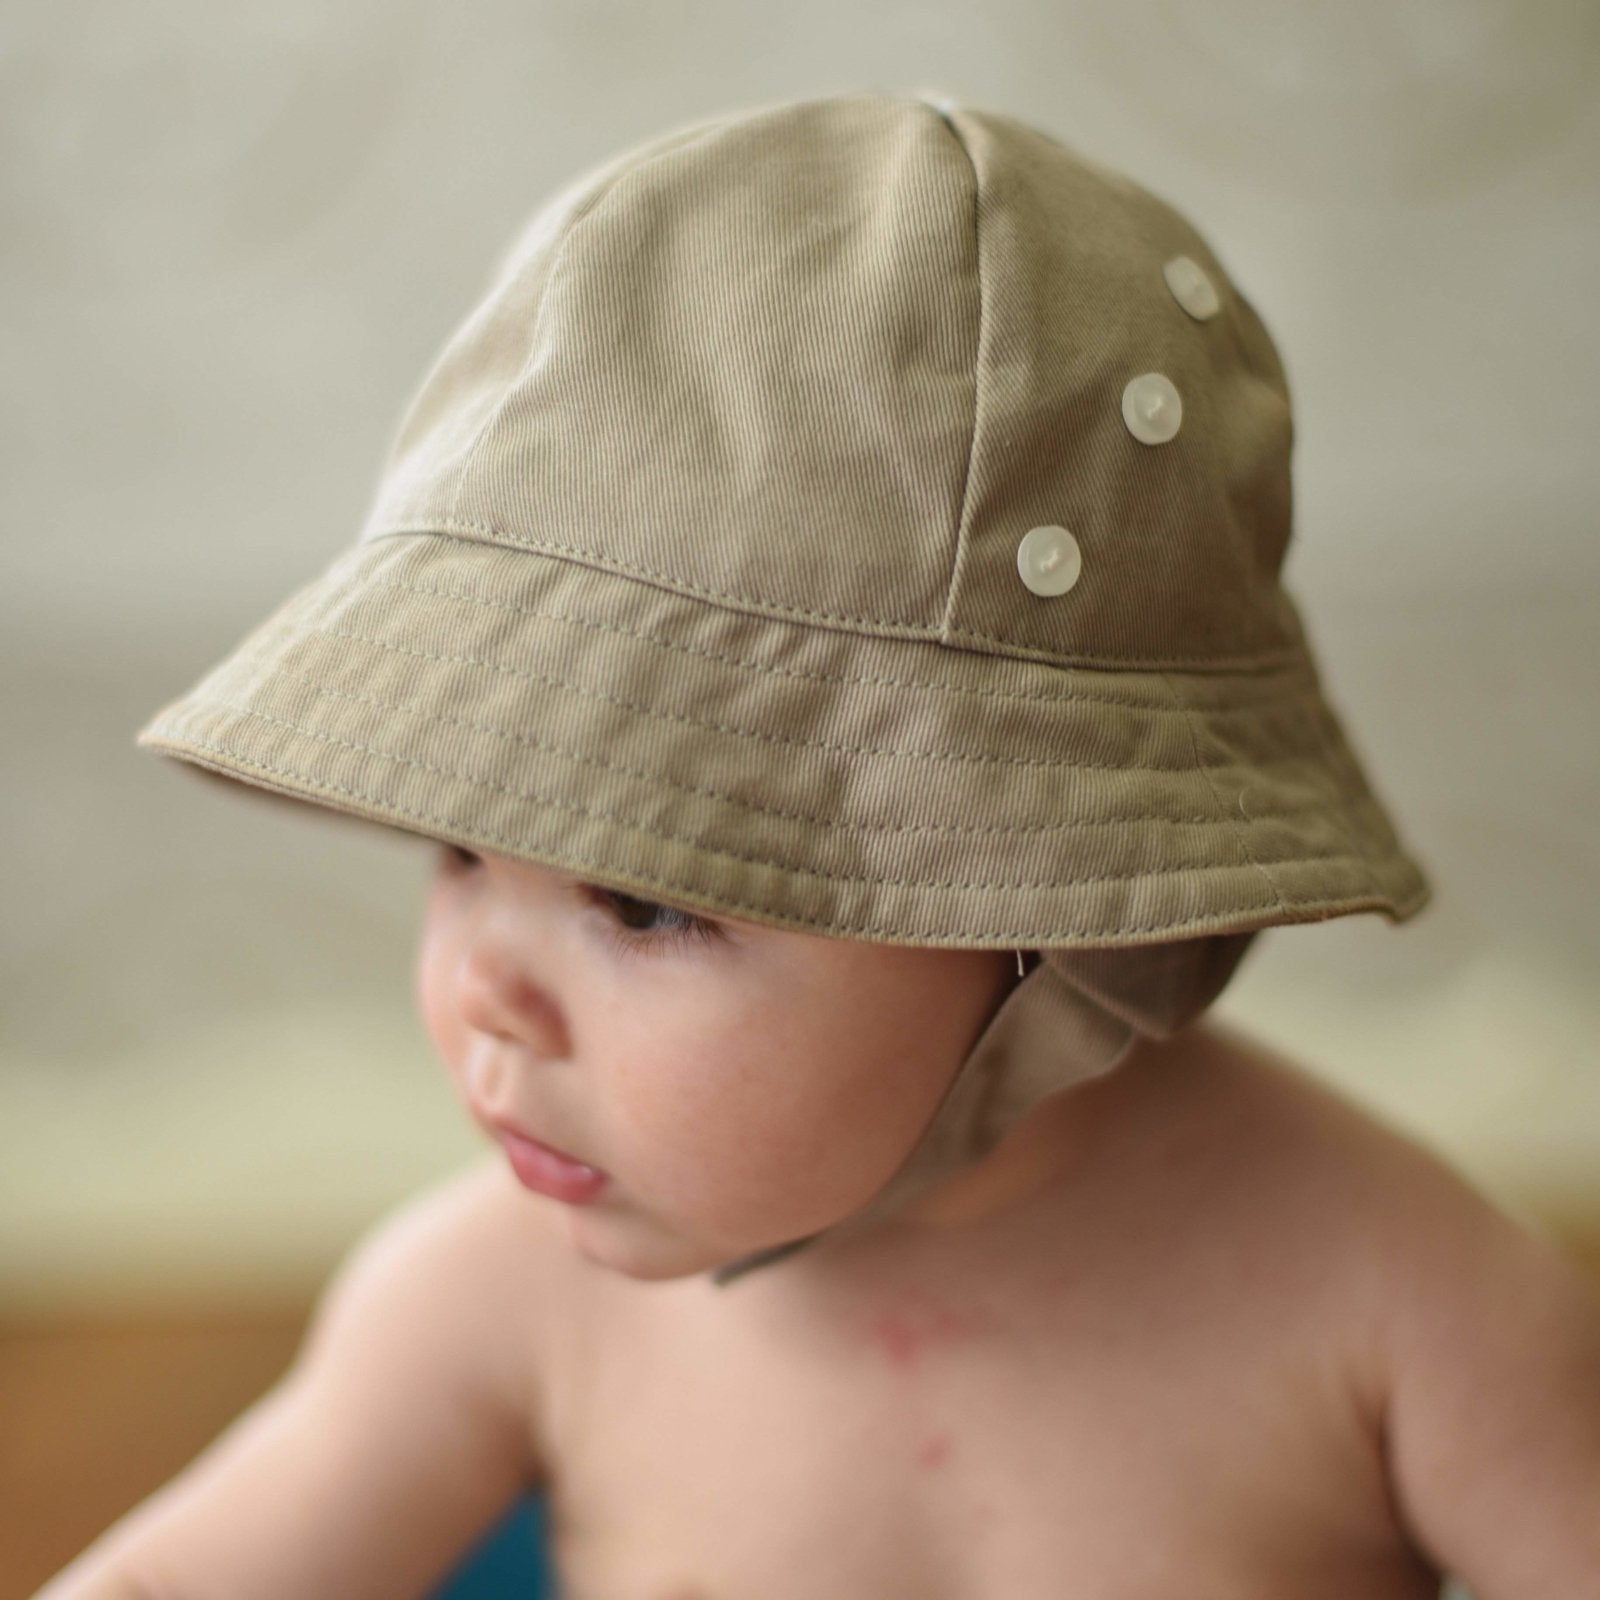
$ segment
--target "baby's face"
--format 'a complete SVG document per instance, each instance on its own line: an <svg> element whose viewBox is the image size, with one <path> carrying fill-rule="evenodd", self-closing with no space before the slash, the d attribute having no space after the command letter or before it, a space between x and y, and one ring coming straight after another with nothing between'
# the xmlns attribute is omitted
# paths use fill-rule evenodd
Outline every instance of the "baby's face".
<svg viewBox="0 0 1600 1600"><path fill-rule="evenodd" d="M473 1118L525 1158L513 1135L525 1135L605 1174L599 1183L556 1167L556 1183L573 1243L590 1259L637 1278L664 1278L704 1271L758 1249L817 1232L856 1211L882 1187L912 1148L968 1050L1012 983L1011 953L916 949L827 939L722 918L710 920L522 862L445 849L427 904L417 975L423 1020Z"/></svg>

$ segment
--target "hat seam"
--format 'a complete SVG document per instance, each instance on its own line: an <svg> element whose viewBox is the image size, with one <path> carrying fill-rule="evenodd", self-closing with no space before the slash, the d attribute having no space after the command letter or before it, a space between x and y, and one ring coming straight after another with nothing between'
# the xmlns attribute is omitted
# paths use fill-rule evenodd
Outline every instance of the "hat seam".
<svg viewBox="0 0 1600 1600"><path fill-rule="evenodd" d="M518 538L490 525L452 516L429 519L424 523L400 522L368 535L369 540L395 536L443 535L476 539L502 549L545 554L564 559L575 558L594 569L650 582L671 592L689 595L734 610L777 614L823 624L843 624L855 629L872 628L889 635L930 639L936 637L928 623L906 619L871 618L817 610L749 596L696 583L676 575L587 548L546 538Z"/></svg>
<svg viewBox="0 0 1600 1600"><path fill-rule="evenodd" d="M542 292L538 297L523 359L515 379L503 388L496 403L481 421L467 450L463 453L446 514L447 521L454 518L474 463L486 438L508 410L514 397L519 394L532 364L546 347L541 337L552 296ZM586 195L582 196L562 220L558 237L550 243L546 283L553 280L561 265L573 234L599 203L635 168L648 162L619 162L607 181L599 183Z"/></svg>
<svg viewBox="0 0 1600 1600"><path fill-rule="evenodd" d="M623 699L558 676L468 656L445 655L345 630L317 629L307 630L312 636L364 645L439 665L477 668L570 693L655 720L790 749L816 750L830 754L951 763L972 763L998 768L1086 771L1184 772L1187 766L1166 767L1126 763L1097 763L1081 760L995 755L982 752L952 752L832 743L824 740L798 739L761 729L707 721L683 713ZM1181 703L1168 709L1185 711ZM275 666L265 669L270 673L280 670Z"/></svg>
<svg viewBox="0 0 1600 1600"><path fill-rule="evenodd" d="M704 649L654 634L566 611L554 611L486 597L468 590L444 589L392 579L373 579L367 587L411 594L421 597L459 600L475 606L544 621L557 622L638 641L666 651L739 668L802 681L947 692L1017 702L1061 703L1071 701L1177 713L1181 708L1145 699L1080 689L1052 692L1017 691L984 688L951 680L905 679L869 674L807 672ZM1302 671L1285 673L1276 668L1244 676L1287 681L1295 694L1315 699L1315 689ZM1278 692L1240 701L1236 695L1230 705L1204 708L1228 715L1248 711L1282 698ZM1102 669L1042 663L1057 671L1092 673ZM918 641L938 645L935 639Z"/></svg>
<svg viewBox="0 0 1600 1600"><path fill-rule="evenodd" d="M945 130L960 151L971 176L971 221L978 309L972 364L972 418L952 555L945 585L945 597L938 626L938 638L945 642L957 634L952 622L961 575L967 563L970 541L969 515L975 479L973 469L981 426L983 360L987 331L988 299L983 268L982 181L975 159L951 117L922 101L918 101Z"/></svg>
<svg viewBox="0 0 1600 1600"><path fill-rule="evenodd" d="M891 888L955 891L982 889L1065 889L1163 879L1198 872L1238 872L1241 863L1205 864L1133 874L1109 874L1086 878L1021 882L899 879L827 872L770 859L745 856L705 845L700 839L676 836L606 813L595 812L569 802L488 782L465 774L350 744L351 750L457 778L475 787L493 790L514 798L538 801L660 840L688 845L706 854L742 865L768 867L823 882ZM526 850L524 841L488 828L464 828L450 818L416 810L393 800L294 769L257 760L221 745L172 730L166 735L173 744L224 757L236 766L295 781L311 792L337 793L411 820L438 824L456 838L493 841ZM1226 907L1214 915L1225 916L1274 908L1289 912L1325 905L1347 905L1350 897L1290 902L1275 891L1275 898ZM696 903L707 904L714 898L691 886L623 874L624 878L658 887ZM540 859L565 860L597 871L603 877L618 878L614 869L592 858L542 851ZM1323 864L1362 859L1340 854L1285 857L1271 864ZM895 933L899 938L929 939L944 937L933 933L903 934L893 927L850 924L851 930L863 933ZM1026 938L1045 949L1035 930L983 935L985 939L1009 942ZM1152 923L1123 930L1134 934L1175 932L1189 924ZM729 910L751 910L771 918L770 908L729 900L721 901ZM1362 903L1376 902L1380 906L1407 903L1369 891ZM142 737L156 744L163 732L157 723ZM798 918L812 926L841 926L821 918ZM295 798L303 797L305 790L292 792ZM961 944L960 936L947 942Z"/></svg>
<svg viewBox="0 0 1600 1600"><path fill-rule="evenodd" d="M374 579L367 587L403 592L426 598L456 599L482 608L528 617L537 621L558 622L644 643L663 650L719 664L799 681L945 692L1020 703L1058 703L1075 702L1181 714L1184 707L1095 690L1015 691L964 684L952 680L906 679L867 674L808 672L705 649L651 633L565 611L553 611L485 597L468 590L442 589L391 579ZM1273 669L1244 676L1289 683L1293 694L1314 700L1317 691L1301 672ZM1250 711L1282 699L1281 693L1268 693L1205 710L1231 715ZM1058 665L1052 662L1038 662L1056 671L1092 673L1102 669ZM938 644L942 641L930 639L918 642Z"/></svg>
<svg viewBox="0 0 1600 1600"><path fill-rule="evenodd" d="M868 617L818 610L694 583L680 577L583 547L551 540L514 537L492 526L456 517L440 517L420 523L402 522L363 535L363 545L392 537L455 537L509 551L518 551L561 559L703 600L738 614L772 616L850 631L874 630L879 637L907 638L957 649L969 645L989 645L1008 659L1033 660L1066 667L1130 669L1232 672L1271 668L1300 659L1300 652L1292 645L1233 658L1106 656L1075 660L998 635L905 619Z"/></svg>
<svg viewBox="0 0 1600 1600"><path fill-rule="evenodd" d="M1155 873L1110 873L1077 878L1021 880L958 880L900 879L824 871L770 858L746 855L710 846L697 836L680 835L550 795L516 788L451 767L441 766L325 733L253 709L220 703L220 708L242 717L252 718L324 744L440 777L456 779L472 787L565 810L595 821L642 833L655 840L690 846L704 853L744 865L772 868L818 881L869 885L886 888L949 890L1011 890L1076 888L1177 875L1187 872L1236 868L1236 862L1215 869L1205 864L1168 869ZM1269 864L1307 863L1361 858L1341 853L1299 854ZM215 753L250 760L225 746L208 745ZM351 791L355 796L376 804L388 804L377 796ZM315 782L311 775L285 770L280 774ZM1278 904L1287 908L1279 892Z"/></svg>
<svg viewBox="0 0 1600 1600"><path fill-rule="evenodd" d="M1245 656L1216 659L1207 657L1127 657L1100 654L1089 658L1068 658L1037 648L1020 646L1003 637L974 630L954 627L939 641L953 647L974 644L994 646L1010 658L1040 660L1053 665L1058 664L1070 669L1093 670L1096 666L1112 670L1136 668L1154 672L1169 670L1205 673L1249 672L1253 669L1268 669L1298 660L1301 654L1292 644Z"/></svg>
<svg viewBox="0 0 1600 1600"><path fill-rule="evenodd" d="M780 810L713 789L684 784L651 771L585 755L575 749L486 723L336 689L305 672L282 667L271 669L272 676L292 678L308 683L324 697L482 734L580 765L639 779L692 797L712 800L748 813L787 822L823 825L835 830L886 835L925 834L978 837L990 835L1013 836L1134 823L1167 822L1176 825L1230 826L1230 819L1216 814L1181 816L1160 812L1125 813L1107 816L1069 818L1056 822L1010 826L990 825L891 824ZM1328 811L1326 797L1306 804L1256 813L1249 821L1274 821ZM234 702L195 700L195 705L205 704L236 713L255 715L302 733L316 731ZM1181 773L1187 768L1163 769Z"/></svg>

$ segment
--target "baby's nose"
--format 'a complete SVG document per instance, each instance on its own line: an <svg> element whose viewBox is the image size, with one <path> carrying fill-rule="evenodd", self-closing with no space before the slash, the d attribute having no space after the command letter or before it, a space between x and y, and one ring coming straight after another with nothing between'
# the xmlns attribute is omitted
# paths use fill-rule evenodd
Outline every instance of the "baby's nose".
<svg viewBox="0 0 1600 1600"><path fill-rule="evenodd" d="M567 1026L557 999L515 957L500 948L492 938L477 938L465 948L457 965L454 988L456 1005L466 1027L501 1041L522 1046L542 1057L566 1056L570 1047Z"/></svg>

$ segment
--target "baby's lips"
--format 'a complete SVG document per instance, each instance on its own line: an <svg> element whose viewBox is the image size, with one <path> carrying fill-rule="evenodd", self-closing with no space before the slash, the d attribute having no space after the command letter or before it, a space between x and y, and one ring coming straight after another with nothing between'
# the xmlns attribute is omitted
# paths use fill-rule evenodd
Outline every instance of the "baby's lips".
<svg viewBox="0 0 1600 1600"><path fill-rule="evenodd" d="M569 1204L583 1204L597 1197L609 1180L603 1171L540 1142L518 1131L499 1125L496 1131L515 1175L526 1188Z"/></svg>

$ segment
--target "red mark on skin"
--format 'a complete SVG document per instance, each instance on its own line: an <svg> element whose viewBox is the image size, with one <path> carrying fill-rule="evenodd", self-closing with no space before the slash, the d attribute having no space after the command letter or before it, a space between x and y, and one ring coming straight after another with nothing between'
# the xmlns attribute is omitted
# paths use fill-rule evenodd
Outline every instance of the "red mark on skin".
<svg viewBox="0 0 1600 1600"><path fill-rule="evenodd" d="M992 1329L986 1319L974 1313L957 1311L914 1289L898 1295L868 1325L868 1336L883 1352L892 1367L904 1371L915 1371L928 1351L962 1344Z"/></svg>
<svg viewBox="0 0 1600 1600"><path fill-rule="evenodd" d="M919 1450L918 1457L919 1464L925 1468L932 1469L942 1466L949 1458L953 1446L948 1435L939 1434L932 1437L925 1441Z"/></svg>
<svg viewBox="0 0 1600 1600"><path fill-rule="evenodd" d="M920 1350L919 1340L916 1333L906 1321L892 1313L882 1313L871 1325L870 1331L873 1338L883 1350L891 1365L904 1370L916 1366Z"/></svg>

